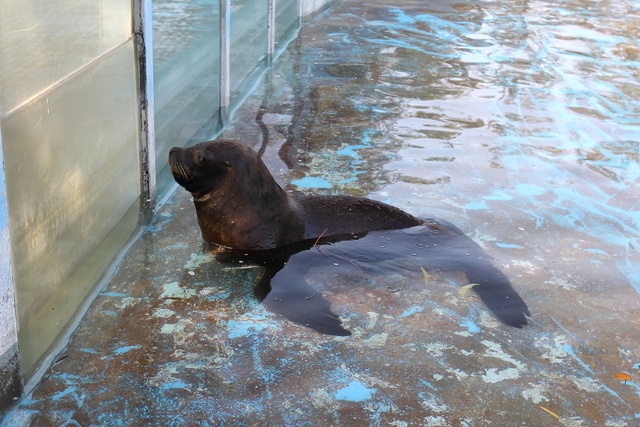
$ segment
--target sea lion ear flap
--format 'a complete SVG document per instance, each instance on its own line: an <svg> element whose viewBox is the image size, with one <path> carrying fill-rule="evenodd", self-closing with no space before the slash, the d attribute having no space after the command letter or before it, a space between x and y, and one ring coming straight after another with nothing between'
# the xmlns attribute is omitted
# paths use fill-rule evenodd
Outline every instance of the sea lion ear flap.
<svg viewBox="0 0 640 427"><path fill-rule="evenodd" d="M225 160L224 165L229 168L232 167L232 163L230 161L226 161Z"/></svg>

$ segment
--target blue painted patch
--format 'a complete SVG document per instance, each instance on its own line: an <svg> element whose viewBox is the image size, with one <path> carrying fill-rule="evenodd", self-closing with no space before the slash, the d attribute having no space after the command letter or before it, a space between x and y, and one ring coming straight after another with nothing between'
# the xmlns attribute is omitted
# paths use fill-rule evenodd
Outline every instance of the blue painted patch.
<svg viewBox="0 0 640 427"><path fill-rule="evenodd" d="M599 249L592 248L588 248L583 250L587 252L595 253L607 256L611 256L609 254Z"/></svg>
<svg viewBox="0 0 640 427"><path fill-rule="evenodd" d="M305 177L299 180L292 181L291 184L304 188L332 188L332 185L326 180L322 178L316 177Z"/></svg>
<svg viewBox="0 0 640 427"><path fill-rule="evenodd" d="M356 402L361 402L370 399L375 391L374 389L368 389L365 385L358 381L352 381L350 384L336 392L335 397L336 399L349 401Z"/></svg>
<svg viewBox="0 0 640 427"><path fill-rule="evenodd" d="M104 292L99 294L101 295L99 296L114 297L124 297L128 295L126 294L114 292Z"/></svg>
<svg viewBox="0 0 640 427"><path fill-rule="evenodd" d="M134 349L137 349L141 347L142 346L136 345L132 345L134 346L124 346L117 349L113 352L117 355L121 355L130 351Z"/></svg>
<svg viewBox="0 0 640 427"><path fill-rule="evenodd" d="M481 330L473 321L466 319L460 323L460 325L466 328L468 332L473 334L481 332Z"/></svg>
<svg viewBox="0 0 640 427"><path fill-rule="evenodd" d="M544 188L536 185L528 184L520 184L516 186L516 190L521 194L527 196L534 196L541 195L547 192L547 189Z"/></svg>
<svg viewBox="0 0 640 427"><path fill-rule="evenodd" d="M516 244L510 244L498 242L496 242L495 245L501 248L511 248L524 249L524 247Z"/></svg>
<svg viewBox="0 0 640 427"><path fill-rule="evenodd" d="M464 205L464 208L470 210L490 210L489 206L485 203L487 202L481 201L483 202L476 202L468 203Z"/></svg>
<svg viewBox="0 0 640 427"><path fill-rule="evenodd" d="M360 155L356 153L356 149L357 150L368 147L364 145L352 145L344 148L338 151L337 150L337 154L351 157L355 159L361 159Z"/></svg>
<svg viewBox="0 0 640 427"><path fill-rule="evenodd" d="M389 11L393 13L396 15L396 20L398 23L405 24L412 24L416 21L415 20L412 16L406 14L403 10L394 8Z"/></svg>
<svg viewBox="0 0 640 427"><path fill-rule="evenodd" d="M424 309L424 307L411 307L411 308L404 310L404 311L400 316L399 314L398 318L403 318L409 316L418 312L422 312Z"/></svg>
<svg viewBox="0 0 640 427"><path fill-rule="evenodd" d="M355 177L351 177L353 178L350 178L338 181L338 184L345 184L353 182L357 180L357 178Z"/></svg>
<svg viewBox="0 0 640 427"><path fill-rule="evenodd" d="M182 389L187 387L186 383L182 381L175 381L171 382L160 384L160 388L164 390L173 389Z"/></svg>
<svg viewBox="0 0 640 427"><path fill-rule="evenodd" d="M244 321L228 320L227 325L229 332L228 338L234 338L243 337L262 330L266 328L266 325L248 321Z"/></svg>
<svg viewBox="0 0 640 427"><path fill-rule="evenodd" d="M503 191L497 190L499 191L493 191L495 192L490 195L485 197L485 199L490 200L497 200L508 201L513 199L513 197Z"/></svg>
<svg viewBox="0 0 640 427"><path fill-rule="evenodd" d="M564 344L563 346L563 350L572 358L586 370L590 373L594 374L593 370L586 364L580 359L578 357L575 353L572 348L569 344Z"/></svg>
<svg viewBox="0 0 640 427"><path fill-rule="evenodd" d="M438 389L429 382L423 379L419 378L418 381L429 388L435 391Z"/></svg>
<svg viewBox="0 0 640 427"><path fill-rule="evenodd" d="M62 399L64 397L76 392L77 391L77 387L73 386L74 387L69 387L66 389L53 395L51 398L54 401Z"/></svg>

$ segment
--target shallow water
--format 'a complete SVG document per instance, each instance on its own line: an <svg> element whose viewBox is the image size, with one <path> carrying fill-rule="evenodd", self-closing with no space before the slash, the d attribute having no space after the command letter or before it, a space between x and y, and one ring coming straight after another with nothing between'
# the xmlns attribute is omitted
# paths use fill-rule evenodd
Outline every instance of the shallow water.
<svg viewBox="0 0 640 427"><path fill-rule="evenodd" d="M640 417L640 277L638 188L640 125L639 42L640 2L479 2L341 1L310 21L241 110L225 135L254 145L282 185L309 193L366 195L398 206L416 215L446 218L475 240L503 271L531 310L531 323L520 330L499 324L477 298L459 295L460 275L438 272L407 271L382 262L365 275L353 268L336 278L332 270L314 266L304 277L308 284L322 293L353 335L345 338L323 335L290 322L258 306L251 289L261 276L256 268L228 268L203 253L191 204L185 192L176 192L95 304L60 362L10 418L73 420L79 423L185 425L387 425L470 426L501 425L632 426ZM621 371L633 378L623 383L614 377Z"/></svg>

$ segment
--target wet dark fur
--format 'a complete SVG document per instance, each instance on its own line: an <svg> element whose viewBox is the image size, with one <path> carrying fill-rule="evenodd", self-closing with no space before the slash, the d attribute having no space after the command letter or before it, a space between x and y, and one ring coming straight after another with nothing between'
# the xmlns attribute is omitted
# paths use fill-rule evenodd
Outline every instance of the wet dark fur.
<svg viewBox="0 0 640 427"><path fill-rule="evenodd" d="M365 244L351 243L361 239L365 242L367 233L378 230L419 230L406 233L392 233L399 251L414 246L427 246L436 241L440 243L440 249L423 252L429 265L465 272L471 283L479 283L472 288L500 319L511 326L520 327L527 323L528 309L504 275L495 267L481 248L454 226L443 221L419 219L395 207L369 199L346 196L309 196L284 191L276 182L262 161L252 149L237 141L220 140L201 143L189 148L172 148L169 157L169 164L176 181L193 195L198 221L203 237L207 242L233 249L268 268L260 284L262 298L278 294L281 300L289 295L293 301L289 305L283 304L274 309L272 302L266 305L290 319L326 333L343 334L339 319L330 312L328 302L318 297L315 302L304 303L291 283L303 281L304 269L323 261L308 252L320 236L332 245L332 252L344 251L345 256L364 247L369 251L362 255L372 261L381 259L390 252L379 253ZM315 325L327 316L334 318L330 326ZM313 308L301 308L306 304L316 304ZM315 309L317 315L310 314Z"/></svg>

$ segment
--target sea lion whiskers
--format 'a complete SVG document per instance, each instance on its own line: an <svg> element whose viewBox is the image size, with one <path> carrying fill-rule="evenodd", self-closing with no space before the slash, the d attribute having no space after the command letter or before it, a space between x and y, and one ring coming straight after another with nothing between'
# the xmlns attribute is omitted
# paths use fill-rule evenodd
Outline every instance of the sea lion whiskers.
<svg viewBox="0 0 640 427"><path fill-rule="evenodd" d="M173 174L181 179L186 181L191 182L193 179L191 171L187 168L177 159L173 156L170 155L168 163Z"/></svg>

